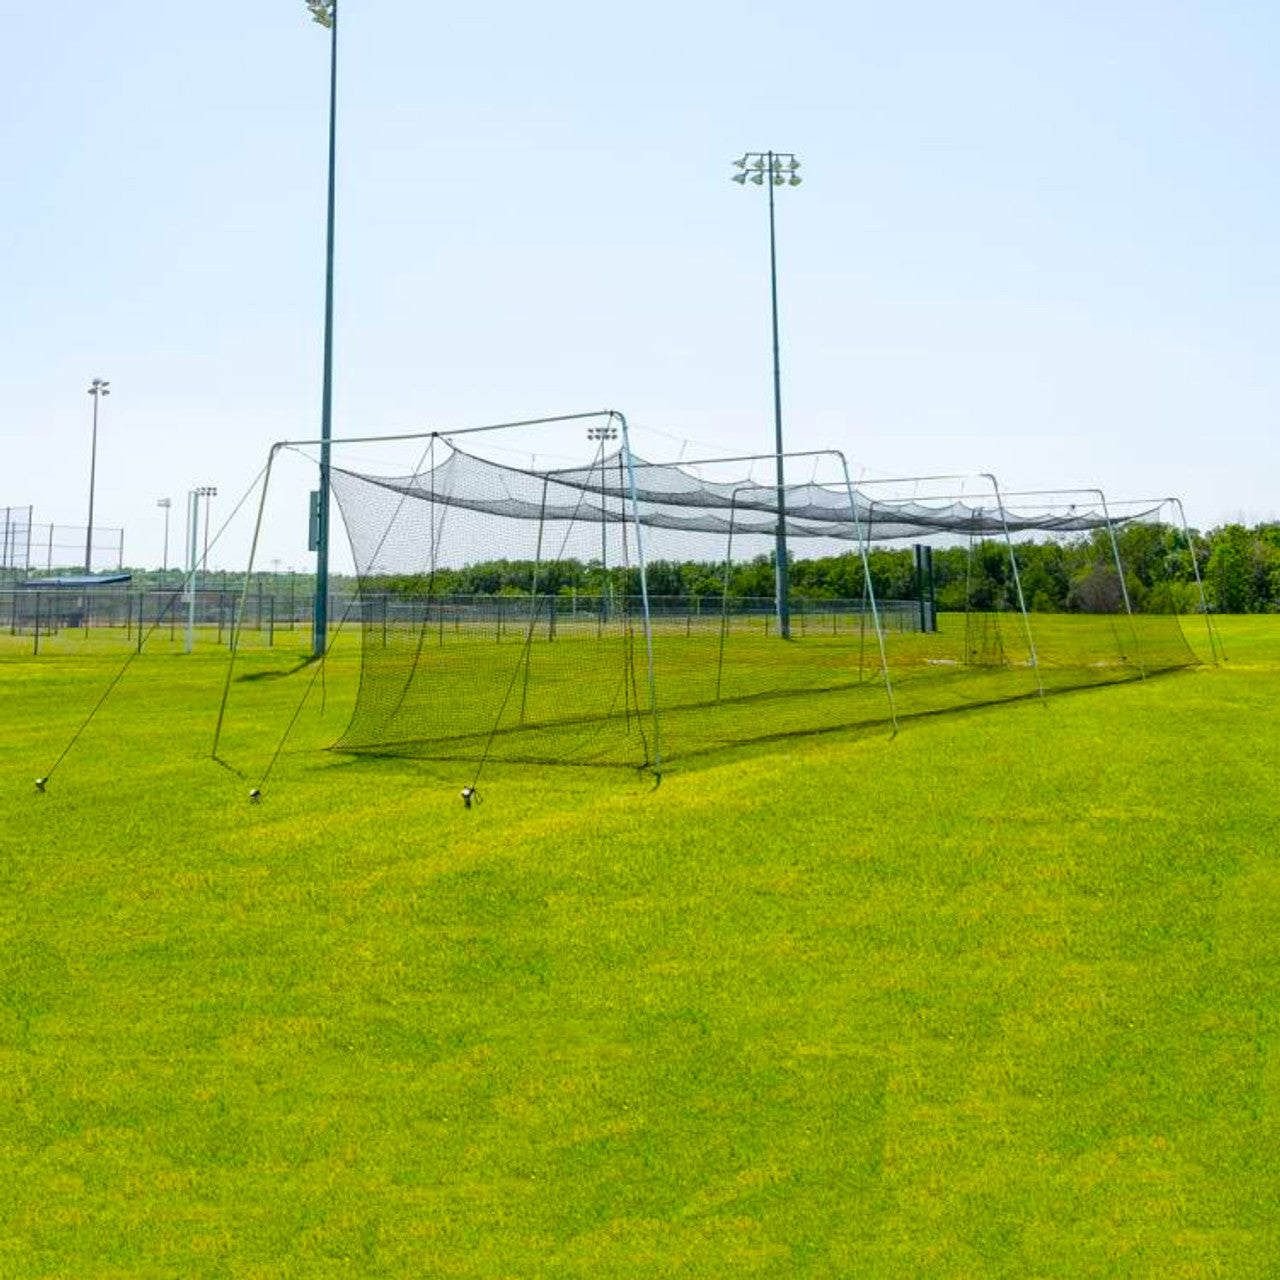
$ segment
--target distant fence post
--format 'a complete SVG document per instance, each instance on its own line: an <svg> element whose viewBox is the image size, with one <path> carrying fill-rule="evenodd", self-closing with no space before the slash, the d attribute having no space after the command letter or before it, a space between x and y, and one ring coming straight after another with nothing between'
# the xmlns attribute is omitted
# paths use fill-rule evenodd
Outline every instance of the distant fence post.
<svg viewBox="0 0 1280 1280"><path fill-rule="evenodd" d="M39 651L40 619L41 594L38 588L35 593L34 628L34 637L33 654L38 657Z"/></svg>

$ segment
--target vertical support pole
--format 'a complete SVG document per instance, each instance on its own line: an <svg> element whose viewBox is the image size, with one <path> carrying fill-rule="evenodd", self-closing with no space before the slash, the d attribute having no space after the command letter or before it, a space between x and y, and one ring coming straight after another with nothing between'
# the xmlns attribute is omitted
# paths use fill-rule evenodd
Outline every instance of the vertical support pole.
<svg viewBox="0 0 1280 1280"><path fill-rule="evenodd" d="M244 576L239 614L242 620L247 607L247 598L259 541L273 464L278 446L273 444L262 479L262 487L250 550L248 565ZM211 757L216 758L239 642L239 629L237 619L233 616L226 674L225 674L211 751Z"/></svg>
<svg viewBox="0 0 1280 1280"><path fill-rule="evenodd" d="M1218 661L1217 652L1221 653L1222 661L1226 662L1226 656L1220 640L1212 625L1203 583L1199 569L1193 540L1186 519L1182 501L1178 498L1169 498L1169 502L1177 506L1181 523L1187 543L1195 581L1198 589L1210 643L1211 659L1216 665ZM1215 652L1215 639L1218 648Z"/></svg>
<svg viewBox="0 0 1280 1280"><path fill-rule="evenodd" d="M544 476L543 483L534 566L529 607L529 619L523 654L524 671L522 683L520 713L520 724L525 723L530 664L538 610L538 581L544 532L548 479Z"/></svg>
<svg viewBox="0 0 1280 1280"><path fill-rule="evenodd" d="M627 488L622 453L617 455L621 568L621 603L624 676L623 681L624 705L624 722L628 735L630 731L630 712L633 696L635 703L635 712L638 725L640 712L638 691L635 686L633 609L629 583L630 562L627 538L626 496Z"/></svg>
<svg viewBox="0 0 1280 1280"><path fill-rule="evenodd" d="M1146 671L1142 655L1140 638L1132 609L1117 539L1105 496L1101 490L1096 490L1103 509L1117 573L1119 578L1125 609L1133 639L1141 676L1145 681Z"/></svg>
<svg viewBox="0 0 1280 1280"><path fill-rule="evenodd" d="M720 641L717 667L715 699L718 703L721 698L724 657L728 626L728 604L732 563L732 549L733 537L736 521L736 502L738 491L736 488L731 495L730 522L726 553L721 615Z"/></svg>
<svg viewBox="0 0 1280 1280"><path fill-rule="evenodd" d="M972 615L972 572L975 530L981 523L983 509L979 506L970 514L969 535L965 571L965 666L974 666L974 625Z"/></svg>
<svg viewBox="0 0 1280 1280"><path fill-rule="evenodd" d="M917 601L920 632L924 634L928 631L925 577L925 547L921 544L914 544L913 548Z"/></svg>
<svg viewBox="0 0 1280 1280"><path fill-rule="evenodd" d="M859 607L859 685L863 682L864 674L866 627L866 620L868 605L868 590L871 583L870 574L868 570L864 574L862 594ZM869 503L868 512L868 523L874 528L874 510L875 502L873 498Z"/></svg>
<svg viewBox="0 0 1280 1280"><path fill-rule="evenodd" d="M33 649L33 656L39 656L40 620L41 622L41 594L38 588L35 593L34 626Z"/></svg>
<svg viewBox="0 0 1280 1280"><path fill-rule="evenodd" d="M925 543L926 567L928 585L930 615L930 624L929 629L930 633L936 633L938 629L937 614L936 584L933 561L932 546Z"/></svg>
<svg viewBox="0 0 1280 1280"><path fill-rule="evenodd" d="M1017 560L1012 542L1004 505L996 478L993 474L987 473L985 477L991 482L999 508L1002 525L1009 554L1019 607L1041 698L1046 697L1040 670L1037 652L1025 602Z"/></svg>
<svg viewBox="0 0 1280 1280"><path fill-rule="evenodd" d="M647 570L632 453L630 447L627 423L624 415L618 412L612 414L619 422L629 484L635 530L647 655L648 678L653 721L654 743L654 770L656 780L660 782L662 762L661 753L660 726L656 690L650 605L647 582Z"/></svg>
<svg viewBox="0 0 1280 1280"><path fill-rule="evenodd" d="M836 451L835 456L839 458L844 475L850 510L850 517L854 528L864 570L864 589L870 605L881 658L881 665L894 735L898 732L896 705L887 660L887 654L882 626L874 589L869 558L869 548L874 502L869 509L868 529L864 535L846 460L843 453Z"/></svg>

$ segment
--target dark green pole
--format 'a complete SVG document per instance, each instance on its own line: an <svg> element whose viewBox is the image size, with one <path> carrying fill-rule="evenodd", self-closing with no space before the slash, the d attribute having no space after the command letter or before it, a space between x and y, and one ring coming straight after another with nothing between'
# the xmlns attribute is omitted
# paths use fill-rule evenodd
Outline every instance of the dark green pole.
<svg viewBox="0 0 1280 1280"><path fill-rule="evenodd" d="M776 163L774 153L767 152L768 167L765 177L769 192L770 263L775 427L777 506L776 561L776 582L777 612L780 634L783 639L790 639L789 570L787 557L785 488L781 396L774 198Z"/></svg>
<svg viewBox="0 0 1280 1280"><path fill-rule="evenodd" d="M313 656L322 658L327 648L329 576L330 443L332 432L332 377L333 355L336 134L337 58L337 1L331 0L327 12L331 40L326 275L324 350L321 437L317 568L313 620Z"/></svg>

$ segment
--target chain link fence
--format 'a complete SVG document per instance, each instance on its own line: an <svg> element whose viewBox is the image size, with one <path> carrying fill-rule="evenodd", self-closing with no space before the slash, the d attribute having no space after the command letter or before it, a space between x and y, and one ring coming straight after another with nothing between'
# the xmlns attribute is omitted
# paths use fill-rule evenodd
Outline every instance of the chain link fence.
<svg viewBox="0 0 1280 1280"><path fill-rule="evenodd" d="M240 643L247 647L272 647L311 627L312 596L299 590L268 590L261 580L248 589L198 589L191 599L184 590L131 589L127 586L81 587L27 585L0 590L0 635L9 637L10 647L41 653L41 644L57 637L73 644L78 640L139 647L150 637L183 642L190 618L199 644L228 644L237 618L241 627ZM520 595L422 596L341 592L330 596L330 617L347 629L362 627L373 638L393 627L436 628L501 643L524 637L532 620L539 633L581 635L625 617L642 618L641 598L571 593L537 599ZM654 630L691 632L697 629L757 630L766 635L776 628L775 603L771 597L654 597L649 602ZM872 625L870 604L864 599L792 599L791 610L794 635L835 635L864 630ZM878 603L881 625L891 631L932 630L932 607L927 602L892 600Z"/></svg>

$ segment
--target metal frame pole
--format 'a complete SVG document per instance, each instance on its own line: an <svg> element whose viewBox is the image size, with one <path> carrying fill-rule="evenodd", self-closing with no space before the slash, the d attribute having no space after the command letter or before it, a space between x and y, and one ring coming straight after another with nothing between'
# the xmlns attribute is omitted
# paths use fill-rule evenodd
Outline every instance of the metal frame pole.
<svg viewBox="0 0 1280 1280"><path fill-rule="evenodd" d="M662 770L660 723L657 703L650 604L647 583L647 568L639 510L633 458L629 440L628 424L624 415L617 411L611 411L611 415L619 423L632 504L632 513L635 529L646 642L648 677L654 729L654 766L655 780L660 783Z"/></svg>
<svg viewBox="0 0 1280 1280"><path fill-rule="evenodd" d="M724 581L723 585L719 649L716 676L715 701L719 702L721 697L723 668L728 625L728 605L733 559L733 541L736 519L736 504L739 490L735 488L731 496L729 527L725 557Z"/></svg>
<svg viewBox="0 0 1280 1280"><path fill-rule="evenodd" d="M1117 540L1104 492L1100 489L1095 491L1102 505L1117 571L1122 592L1122 596L1134 641L1141 677L1145 680L1146 670L1142 655L1142 648L1132 608Z"/></svg>
<svg viewBox="0 0 1280 1280"><path fill-rule="evenodd" d="M1210 658L1216 665L1218 661L1217 652L1221 653L1222 661L1226 661L1225 650L1212 625L1202 578L1198 566L1194 545L1186 519L1183 504L1180 498L1173 497L1165 500L1177 506L1181 522L1188 546L1188 552L1200 597L1210 643ZM1215 638L1217 647L1215 652Z"/></svg>
<svg viewBox="0 0 1280 1280"><path fill-rule="evenodd" d="M1021 583L1020 574L1008 524L1006 511L996 477L990 473L982 473L985 479L990 481L997 501L1010 559L1018 601L1041 699L1045 699L1045 691L1039 665L1038 657Z"/></svg>
<svg viewBox="0 0 1280 1280"><path fill-rule="evenodd" d="M862 524L859 518L854 489L850 478L847 460L842 452L836 450L834 455L840 460L850 505L850 517L853 524L863 565L865 590L871 607L874 628L877 638L894 736L898 733L899 727L895 700L888 666L886 645L873 583L869 557L870 527L864 536Z"/></svg>
<svg viewBox="0 0 1280 1280"><path fill-rule="evenodd" d="M262 489L256 516L248 563L243 579L240 607L232 619L227 668L224 680L211 751L211 757L216 758L227 704L234 665L238 654L240 635L247 610L247 603L263 521L272 469L278 448L274 447L270 450L262 481ZM274 599L273 595L273 628L274 624Z"/></svg>
<svg viewBox="0 0 1280 1280"><path fill-rule="evenodd" d="M313 656L324 657L327 645L328 620L330 506L330 453L332 430L332 383L333 361L336 142L338 1L332 0L329 23L331 47L327 218L325 320L324 342L317 566L313 619Z"/></svg>

